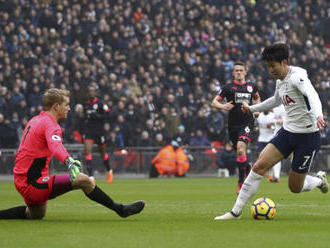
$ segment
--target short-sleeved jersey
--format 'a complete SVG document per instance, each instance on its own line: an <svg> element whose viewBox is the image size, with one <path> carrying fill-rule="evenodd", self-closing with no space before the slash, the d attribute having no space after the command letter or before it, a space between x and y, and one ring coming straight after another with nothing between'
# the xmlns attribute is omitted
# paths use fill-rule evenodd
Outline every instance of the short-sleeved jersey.
<svg viewBox="0 0 330 248"><path fill-rule="evenodd" d="M277 80L276 85L276 92L279 98L284 106L286 112L286 116L283 125L284 129L294 133L305 133L314 132L319 130L316 124L316 118L322 114L322 107L320 102L319 97L311 83L308 77L306 70L294 66L290 66L289 74L282 80Z"/></svg>
<svg viewBox="0 0 330 248"><path fill-rule="evenodd" d="M14 175L27 176L29 180L34 180L42 176L49 176L49 163L53 155L60 161L64 163L66 158L70 156L62 143L62 131L60 126L54 118L48 113L43 110L40 114L32 118L27 124L23 133L17 154L15 156L15 160Z"/></svg>
<svg viewBox="0 0 330 248"><path fill-rule="evenodd" d="M275 123L275 114L272 112L267 113L267 116L266 114L262 112L257 119L257 120L259 127L259 131L258 142L269 142L273 137L274 131L274 125L270 126L270 125Z"/></svg>
<svg viewBox="0 0 330 248"><path fill-rule="evenodd" d="M232 82L227 84L219 91L218 96L222 99L226 98L227 103L231 101L234 105L233 109L229 110L229 116L228 123L229 127L234 126L239 126L251 124L255 121L254 120L252 113L243 113L241 109L241 105L244 101L251 105L253 99L258 91L257 87L254 83L250 82L245 82L241 84L235 80Z"/></svg>
<svg viewBox="0 0 330 248"><path fill-rule="evenodd" d="M96 97L92 100L90 100L85 104L84 108L85 114L85 132L92 130L103 130L105 121L106 115L110 110L108 106L104 104L102 100Z"/></svg>
<svg viewBox="0 0 330 248"><path fill-rule="evenodd" d="M309 79L306 70L302 68L294 66L290 66L289 72L283 80L276 80L276 89L273 97L269 98L263 102L250 107L251 111L263 111L268 110L280 105L282 103L284 106L286 114L284 118L283 128L288 131L294 133L312 133L318 131L317 122L317 117L323 116L321 102L317 93Z"/></svg>

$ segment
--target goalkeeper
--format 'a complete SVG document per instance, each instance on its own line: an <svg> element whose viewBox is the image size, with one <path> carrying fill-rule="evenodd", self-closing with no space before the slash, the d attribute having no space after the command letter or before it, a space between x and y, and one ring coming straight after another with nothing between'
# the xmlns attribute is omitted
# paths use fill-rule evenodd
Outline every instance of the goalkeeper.
<svg viewBox="0 0 330 248"><path fill-rule="evenodd" d="M23 196L26 205L16 207L0 211L0 219L42 219L45 215L46 211L47 201L72 190L77 189L81 189L88 198L116 212L119 216L124 217L139 213L144 209L145 201L137 201L131 204L126 205L115 202L104 192L86 175L81 172L81 164L78 160L74 160L68 153L62 143L62 132L58 121L66 119L70 106L69 91L53 88L47 90L43 96L43 102L44 110L38 115L32 118L27 124L23 133L18 151L15 157L14 177L14 181L17 191ZM60 175L49 175L49 163L53 155L67 166L69 173Z"/></svg>

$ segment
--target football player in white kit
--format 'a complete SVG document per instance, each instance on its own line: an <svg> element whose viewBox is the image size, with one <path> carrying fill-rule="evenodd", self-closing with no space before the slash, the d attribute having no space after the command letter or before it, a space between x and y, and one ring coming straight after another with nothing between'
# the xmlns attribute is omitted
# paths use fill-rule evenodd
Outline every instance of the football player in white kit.
<svg viewBox="0 0 330 248"><path fill-rule="evenodd" d="M283 105L281 104L273 109L274 117L274 137L283 125L283 121L285 117L285 110ZM269 171L269 175L267 179L268 181L278 183L280 182L280 175L282 164L282 162L280 161L274 165ZM292 152L289 156L289 158L292 162Z"/></svg>
<svg viewBox="0 0 330 248"><path fill-rule="evenodd" d="M278 162L290 155L293 151L293 158L290 172L288 182L289 189L294 193L309 191L317 187L324 193L328 192L329 185L326 178L325 172L319 171L316 176L307 175L311 167L314 157L320 146L320 131L325 125L322 112L322 106L318 95L311 83L305 70L299 67L289 65L289 50L286 44L278 43L265 48L262 53L262 58L266 63L267 69L272 76L277 79L274 96L269 98L261 103L250 106L246 103L242 103L242 110L249 112L260 112L267 111L283 103L286 114L282 128L278 131L276 135L267 145L263 150L244 183L232 210L223 215L215 217L215 220L220 220L239 219L243 208L247 202L257 191L264 174Z"/></svg>

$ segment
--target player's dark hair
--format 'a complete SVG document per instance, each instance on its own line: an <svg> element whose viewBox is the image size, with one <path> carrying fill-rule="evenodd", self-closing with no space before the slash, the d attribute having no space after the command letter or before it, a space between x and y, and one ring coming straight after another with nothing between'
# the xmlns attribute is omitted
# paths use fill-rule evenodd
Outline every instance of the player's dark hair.
<svg viewBox="0 0 330 248"><path fill-rule="evenodd" d="M288 60L289 56L289 49L287 45L283 43L278 43L270 46L265 47L261 55L262 60L266 61L270 61L281 62L284 60Z"/></svg>
<svg viewBox="0 0 330 248"><path fill-rule="evenodd" d="M56 103L61 104L65 101L65 97L69 97L70 95L70 91L61 89L53 88L51 88L47 90L46 91L43 95L42 101L43 103L43 107L46 111L50 110L52 106Z"/></svg>
<svg viewBox="0 0 330 248"><path fill-rule="evenodd" d="M237 65L239 65L245 67L245 63L242 61L235 61L234 66Z"/></svg>

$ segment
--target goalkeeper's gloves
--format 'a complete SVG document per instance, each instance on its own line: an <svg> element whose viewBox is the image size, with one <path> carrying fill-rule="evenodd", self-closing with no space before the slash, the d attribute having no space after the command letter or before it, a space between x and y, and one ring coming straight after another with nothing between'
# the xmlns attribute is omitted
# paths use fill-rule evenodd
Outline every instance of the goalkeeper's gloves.
<svg viewBox="0 0 330 248"><path fill-rule="evenodd" d="M75 160L71 157L68 157L65 161L65 165L68 166L69 171L70 175L70 181L73 182L78 174L80 173L81 167L81 162L79 160Z"/></svg>

